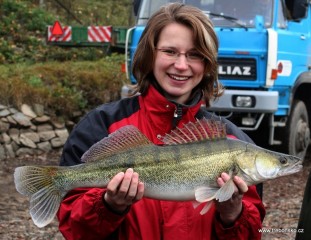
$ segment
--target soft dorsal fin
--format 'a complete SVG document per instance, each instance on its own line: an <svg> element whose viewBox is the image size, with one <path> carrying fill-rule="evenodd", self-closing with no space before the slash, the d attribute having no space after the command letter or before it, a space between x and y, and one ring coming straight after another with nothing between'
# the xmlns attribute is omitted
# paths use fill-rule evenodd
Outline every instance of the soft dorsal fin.
<svg viewBox="0 0 311 240"><path fill-rule="evenodd" d="M203 118L194 122L190 122L186 124L181 128L177 128L171 131L170 133L163 136L159 139L165 144L168 145L188 143L193 142L205 140L218 140L227 138L226 129L226 125L222 122L210 119Z"/></svg>
<svg viewBox="0 0 311 240"><path fill-rule="evenodd" d="M130 125L126 125L128 126L123 127L109 135L109 136L104 138L92 146L88 151L84 153L81 159L84 163L85 162L95 161L99 159L103 159L116 153L117 153L140 146L152 144L152 142L134 126Z"/></svg>

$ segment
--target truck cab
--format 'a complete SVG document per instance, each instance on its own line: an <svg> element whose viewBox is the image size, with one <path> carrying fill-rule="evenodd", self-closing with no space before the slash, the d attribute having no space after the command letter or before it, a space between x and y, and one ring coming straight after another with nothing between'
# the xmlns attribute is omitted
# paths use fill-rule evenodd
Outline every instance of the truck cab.
<svg viewBox="0 0 311 240"><path fill-rule="evenodd" d="M310 142L311 96L311 9L309 0L198 0L178 1L195 6L201 9L212 21L219 40L218 69L218 76L225 89L224 95L213 101L209 110L232 121L240 128L248 133L258 145L275 147L281 151L304 158ZM137 17L136 25L128 31L126 53L127 73L131 83L135 85L135 80L130 71L131 67L131 62L144 27L150 16L161 6L170 2L163 0L154 1L148 0L135 1ZM123 96L129 91L125 86L122 91Z"/></svg>

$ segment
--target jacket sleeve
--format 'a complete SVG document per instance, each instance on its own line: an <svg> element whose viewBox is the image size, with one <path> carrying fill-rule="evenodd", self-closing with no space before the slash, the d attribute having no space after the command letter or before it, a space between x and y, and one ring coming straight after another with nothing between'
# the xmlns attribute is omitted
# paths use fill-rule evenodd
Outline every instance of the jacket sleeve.
<svg viewBox="0 0 311 240"><path fill-rule="evenodd" d="M126 214L122 215L114 213L106 207L102 200L102 195L106 189L96 188L79 188L71 191L62 202L59 210L57 214L59 221L59 229L63 235L67 240L76 239L109 239L114 238L114 235L118 233L116 230L124 219Z"/></svg>
<svg viewBox="0 0 311 240"><path fill-rule="evenodd" d="M82 163L81 162L81 156L94 144L100 140L108 135L107 126L103 119L100 116L100 112L94 110L86 115L76 126L71 132L69 137L66 142L64 146L60 162L60 165L65 166L70 166Z"/></svg>
<svg viewBox="0 0 311 240"><path fill-rule="evenodd" d="M263 205L256 191L255 186L250 186L248 192L244 196L242 201L243 207L242 213L239 217L235 222L233 226L229 227L224 227L220 219L219 215L216 214L215 221L215 229L216 239L223 240L232 239L247 240L245 239L260 240L261 238L261 234L258 229L262 229L262 222L265 215L265 210Z"/></svg>
<svg viewBox="0 0 311 240"><path fill-rule="evenodd" d="M105 190L100 188L81 188L70 191L63 200L61 204L57 215L59 222L59 229L66 239L94 239L101 235L104 238L112 234L116 228L123 219L123 216L115 214L106 208L102 200L102 195ZM60 162L60 165L65 166L69 166L79 164L81 163L81 156L94 144L108 135L108 132L110 112L106 111L107 105L105 105L105 111L100 107L88 113L76 126L72 131L64 147Z"/></svg>

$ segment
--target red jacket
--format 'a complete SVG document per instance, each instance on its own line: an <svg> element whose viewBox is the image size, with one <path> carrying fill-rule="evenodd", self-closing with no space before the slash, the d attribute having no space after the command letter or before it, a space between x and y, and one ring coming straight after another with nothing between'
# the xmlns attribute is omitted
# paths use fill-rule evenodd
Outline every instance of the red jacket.
<svg viewBox="0 0 311 240"><path fill-rule="evenodd" d="M59 228L66 239L156 239L176 239L180 240L187 239L260 239L261 235L258 231L261 227L261 222L265 214L264 207L253 185L243 197L243 211L233 226L229 228L224 228L214 208L202 216L199 212L203 206L194 209L191 202L184 202L162 201L144 198L131 206L128 212L122 215L117 214L112 211L103 202L101 198L106 189L98 188L82 188L73 190L67 194L60 207L58 214ZM79 163L81 155L92 145L103 137L123 126L131 124L137 127L152 141L157 144L161 143L158 139L158 135L163 135L171 130L174 126L174 115L178 126L201 117L212 117L207 113L200 109L201 104L200 95L188 107L167 101L155 88L151 87L146 96L138 96L113 103L103 105L89 113L78 125L71 134L64 148L61 165L71 165ZM226 122L229 133L245 141L250 140L237 128L226 120L222 120Z"/></svg>

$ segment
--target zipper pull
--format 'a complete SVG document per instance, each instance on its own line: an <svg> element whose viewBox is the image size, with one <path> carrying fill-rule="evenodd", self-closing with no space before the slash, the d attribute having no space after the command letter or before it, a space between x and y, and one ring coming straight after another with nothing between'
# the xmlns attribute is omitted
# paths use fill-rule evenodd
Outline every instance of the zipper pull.
<svg viewBox="0 0 311 240"><path fill-rule="evenodd" d="M174 113L174 118L177 118L178 117L177 108L176 106Z"/></svg>
<svg viewBox="0 0 311 240"><path fill-rule="evenodd" d="M173 123L173 127L174 129L177 125L179 121L182 117L182 106L178 104L175 109L174 114Z"/></svg>

